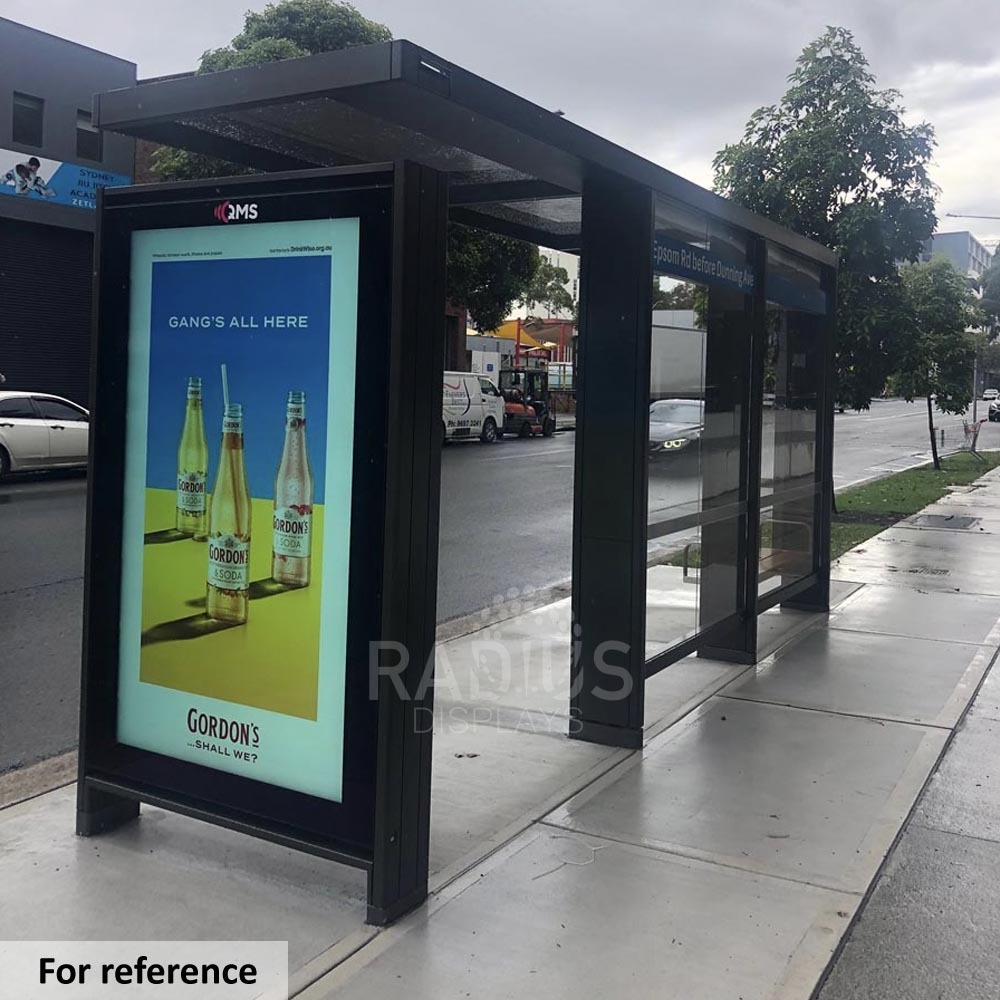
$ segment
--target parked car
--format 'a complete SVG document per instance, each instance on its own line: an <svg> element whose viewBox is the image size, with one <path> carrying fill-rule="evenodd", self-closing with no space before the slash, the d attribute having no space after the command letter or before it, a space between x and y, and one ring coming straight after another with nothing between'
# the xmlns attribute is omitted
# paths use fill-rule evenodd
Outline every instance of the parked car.
<svg viewBox="0 0 1000 1000"><path fill-rule="evenodd" d="M649 452L651 458L676 453L682 451L701 439L704 423L704 403L700 400L675 398L655 401L650 406L649 429Z"/></svg>
<svg viewBox="0 0 1000 1000"><path fill-rule="evenodd" d="M89 411L67 399L49 394L0 390L0 477L12 472L40 469L86 466L88 458L89 424Z"/></svg>
<svg viewBox="0 0 1000 1000"><path fill-rule="evenodd" d="M445 371L443 375L443 402L442 425L443 440L478 438L482 441L490 443L503 436L504 422L504 399L495 383L483 376L474 373Z"/></svg>
<svg viewBox="0 0 1000 1000"><path fill-rule="evenodd" d="M983 401L991 401L1000 399L1000 389L994 388L988 388L984 390L982 397Z"/></svg>
<svg viewBox="0 0 1000 1000"><path fill-rule="evenodd" d="M995 400L989 404L988 413L988 420L991 422L1000 422L1000 400Z"/></svg>

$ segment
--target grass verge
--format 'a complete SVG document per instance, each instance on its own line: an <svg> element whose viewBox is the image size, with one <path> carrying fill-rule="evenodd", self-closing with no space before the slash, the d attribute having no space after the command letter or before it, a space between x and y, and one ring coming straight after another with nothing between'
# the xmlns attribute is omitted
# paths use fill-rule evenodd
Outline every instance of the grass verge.
<svg viewBox="0 0 1000 1000"><path fill-rule="evenodd" d="M1000 452L982 452L980 461L968 453L958 453L942 459L942 470L936 470L928 465L898 473L837 494L837 513L833 515L831 527L831 559L836 559L845 552L897 522L918 512L941 498L954 486L967 485L1000 464Z"/></svg>

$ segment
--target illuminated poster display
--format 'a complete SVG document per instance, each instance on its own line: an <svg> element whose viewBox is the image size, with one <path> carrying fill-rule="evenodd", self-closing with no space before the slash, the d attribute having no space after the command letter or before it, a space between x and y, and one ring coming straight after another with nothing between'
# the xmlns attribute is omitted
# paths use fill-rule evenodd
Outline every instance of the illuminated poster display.
<svg viewBox="0 0 1000 1000"><path fill-rule="evenodd" d="M344 702L358 300L359 219L344 218L137 231L132 234L118 718L117 739L122 743L338 802L343 800Z"/></svg>

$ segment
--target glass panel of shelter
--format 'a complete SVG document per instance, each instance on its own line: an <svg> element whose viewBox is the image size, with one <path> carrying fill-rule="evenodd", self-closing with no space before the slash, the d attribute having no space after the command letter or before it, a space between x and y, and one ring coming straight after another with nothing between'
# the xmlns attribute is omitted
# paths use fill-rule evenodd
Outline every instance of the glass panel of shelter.
<svg viewBox="0 0 1000 1000"><path fill-rule="evenodd" d="M741 431L746 418L752 318L752 294L756 279L749 262L747 237L664 197L657 195L654 243L654 302L651 343L647 521L647 660L657 658L657 666L671 662L669 651L739 612L742 602L742 545L746 508Z"/></svg>
<svg viewBox="0 0 1000 1000"><path fill-rule="evenodd" d="M821 474L817 445L820 393L823 376L829 305L819 266L770 244L767 249L766 308L767 344L764 369L761 466L761 525L758 594L761 600L807 577L816 566L815 521Z"/></svg>

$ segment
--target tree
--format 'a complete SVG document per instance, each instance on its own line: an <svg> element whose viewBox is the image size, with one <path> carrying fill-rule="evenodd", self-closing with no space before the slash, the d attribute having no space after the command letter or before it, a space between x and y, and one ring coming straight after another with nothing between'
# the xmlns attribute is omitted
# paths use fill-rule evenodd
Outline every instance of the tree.
<svg viewBox="0 0 1000 1000"><path fill-rule="evenodd" d="M835 372L837 401L863 410L882 388L908 335L898 261L915 261L935 227L934 201L936 189L928 177L928 164L936 141L930 124L905 125L897 91L877 89L865 57L848 29L831 27L799 55L788 89L778 105L760 108L749 118L742 140L721 150L714 159L716 190L839 253Z"/></svg>
<svg viewBox="0 0 1000 1000"><path fill-rule="evenodd" d="M390 40L392 36L388 27L364 17L351 3L332 0L285 0L267 5L261 12L247 11L243 29L228 46L204 52L196 73L205 73L256 66L280 60ZM490 233L449 224L448 297L453 304L467 307L473 325L480 329L496 329L531 281L539 260L536 247ZM202 179L251 173L251 168L189 151L160 146L150 157L152 175L159 180Z"/></svg>
<svg viewBox="0 0 1000 1000"><path fill-rule="evenodd" d="M451 301L460 302L467 308L473 326L482 331L496 330L507 317L511 307L524 293L539 266L538 246L453 223L448 228L448 290Z"/></svg>
<svg viewBox="0 0 1000 1000"><path fill-rule="evenodd" d="M901 270L901 282L905 296L905 319L912 327L913 334L907 341L896 375L896 384L908 402L919 396L926 397L929 429L934 467L940 469L933 420L934 400L941 412L953 414L964 414L972 399L972 365L976 347L970 328L981 322L981 317L965 279L944 256L935 256L929 262L905 265Z"/></svg>
<svg viewBox="0 0 1000 1000"><path fill-rule="evenodd" d="M559 316L564 312L573 313L575 302L566 287L569 281L569 274L565 268L553 264L541 256L537 268L531 281L520 298L520 304L532 312L538 304L545 308L547 317Z"/></svg>
<svg viewBox="0 0 1000 1000"><path fill-rule="evenodd" d="M986 325L993 336L1000 334L1000 251L995 255L993 264L983 275L981 279L982 295L980 306L984 315Z"/></svg>
<svg viewBox="0 0 1000 1000"><path fill-rule="evenodd" d="M333 0L284 0L267 5L262 12L247 11L243 29L228 46L203 52L196 74L259 66L270 62L391 40L391 33L386 26L366 18L350 3ZM152 170L160 180L201 179L250 173L248 167L201 154L161 146L152 156Z"/></svg>
<svg viewBox="0 0 1000 1000"><path fill-rule="evenodd" d="M695 310L698 288L695 284L688 282L682 282L663 294L663 304L658 308L676 310Z"/></svg>

